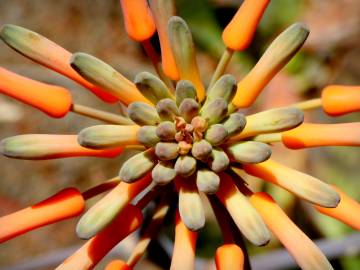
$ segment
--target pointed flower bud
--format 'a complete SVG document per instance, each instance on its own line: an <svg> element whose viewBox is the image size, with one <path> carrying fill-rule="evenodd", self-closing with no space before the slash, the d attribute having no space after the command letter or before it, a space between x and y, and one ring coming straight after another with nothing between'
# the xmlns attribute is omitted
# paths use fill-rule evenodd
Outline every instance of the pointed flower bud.
<svg viewBox="0 0 360 270"><path fill-rule="evenodd" d="M193 118L198 115L199 111L199 104L193 99L189 98L185 98L181 103L179 109L180 115L184 118L187 123L190 123Z"/></svg>
<svg viewBox="0 0 360 270"><path fill-rule="evenodd" d="M122 181L129 183L131 183L137 180L145 175L156 165L156 161L157 159L154 152L154 149L150 148L150 149L135 155L127 160L120 169L119 176Z"/></svg>
<svg viewBox="0 0 360 270"><path fill-rule="evenodd" d="M269 159L272 153L270 146L264 143L251 141L244 141L246 142L241 142L228 146L225 151L228 153L230 159L240 163L259 163Z"/></svg>
<svg viewBox="0 0 360 270"><path fill-rule="evenodd" d="M154 34L156 30L154 21L146 0L139 0L135 1L131 0L120 0L121 8L123 15L125 26L126 31L129 37L137 41L143 41L148 39Z"/></svg>
<svg viewBox="0 0 360 270"><path fill-rule="evenodd" d="M97 234L110 224L112 224L113 220L126 209L126 207L133 198L134 198L150 184L151 180L150 175L147 175L135 183L130 184L122 182L118 185L94 205L82 216L77 225L76 230L78 236L83 239L88 239L92 237Z"/></svg>
<svg viewBox="0 0 360 270"><path fill-rule="evenodd" d="M167 87L164 82L154 75L148 72L142 72L137 75L136 76L134 82L137 88L141 93L144 96L154 104L155 104L159 101L166 98L174 99L173 95L171 93Z"/></svg>
<svg viewBox="0 0 360 270"><path fill-rule="evenodd" d="M81 194L77 189L71 188L67 188L44 200L34 205L10 214L2 217L0 217L0 225L2 229L0 231L0 243L37 228L63 220L69 218L79 215L83 210L85 206L84 200Z"/></svg>
<svg viewBox="0 0 360 270"><path fill-rule="evenodd" d="M300 109L288 107L284 108L273 109L254 114L246 117L246 125L241 133L231 138L231 141L234 141L253 136L263 133L269 133L287 130L295 127L301 124L304 120L304 114Z"/></svg>
<svg viewBox="0 0 360 270"><path fill-rule="evenodd" d="M260 214L271 231L276 236L289 252L301 269L328 270L333 269L332 267L324 255L316 245L296 226L286 214L268 194L262 192L260 193L256 193L251 196L250 201Z"/></svg>
<svg viewBox="0 0 360 270"><path fill-rule="evenodd" d="M181 219L184 223L186 227L192 231L196 231L202 228L205 224L205 214L201 200L200 196L194 183L185 183L186 180L182 179L180 186L179 195L179 211Z"/></svg>
<svg viewBox="0 0 360 270"><path fill-rule="evenodd" d="M114 69L114 68L97 58L88 54L79 52L72 55L71 60L70 58L71 67L85 79L107 91L110 95L114 96L127 105L135 101L141 101L146 103L150 103L138 90L134 84Z"/></svg>
<svg viewBox="0 0 360 270"><path fill-rule="evenodd" d="M199 141L198 141L193 144L191 152L193 157L194 156L197 159L202 161L206 161L209 156L211 155L212 151L212 147L210 143L205 140L201 140Z"/></svg>
<svg viewBox="0 0 360 270"><path fill-rule="evenodd" d="M156 134L161 140L162 141L174 141L176 132L175 125L173 122L168 121L164 121L159 124L156 129Z"/></svg>
<svg viewBox="0 0 360 270"><path fill-rule="evenodd" d="M229 115L229 116L223 123L224 126L228 133L228 135L229 137L241 132L245 127L246 123L246 119L244 115L241 113L237 113L237 112Z"/></svg>
<svg viewBox="0 0 360 270"><path fill-rule="evenodd" d="M175 94L176 98L176 102L178 106L181 104L184 99L188 98L196 100L197 99L196 94L196 90L192 82L187 80L179 80L176 86Z"/></svg>
<svg viewBox="0 0 360 270"><path fill-rule="evenodd" d="M354 86L334 85L330 85L323 89L321 97L322 105L325 112L329 115L334 116L338 116L349 113L359 111L360 109L360 86Z"/></svg>
<svg viewBox="0 0 360 270"><path fill-rule="evenodd" d="M174 167L172 163L167 161L160 161L154 168L152 171L152 178L155 183L160 185L164 185L169 183L170 182L176 177L176 173Z"/></svg>
<svg viewBox="0 0 360 270"><path fill-rule="evenodd" d="M191 33L185 21L179 17L174 16L169 19L168 27L170 43L175 60L178 71L180 75L180 79L184 80L188 80L192 82L195 86L197 92L197 96L200 102L205 98L205 89L201 81L199 72L196 60L195 51Z"/></svg>
<svg viewBox="0 0 360 270"><path fill-rule="evenodd" d="M175 117L179 115L179 111L177 106L173 99L169 99L171 98L167 98L159 101L156 105L156 109L161 119L165 121L174 121Z"/></svg>
<svg viewBox="0 0 360 270"><path fill-rule="evenodd" d="M171 160L177 158L179 154L179 150L178 143L172 142L160 142L156 144L155 151L156 156L161 160Z"/></svg>
<svg viewBox="0 0 360 270"><path fill-rule="evenodd" d="M205 138L210 144L214 145L218 145L224 143L227 138L228 134L224 126L220 124L216 124L211 126L210 127L205 134Z"/></svg>
<svg viewBox="0 0 360 270"><path fill-rule="evenodd" d="M248 200L237 188L228 174L222 173L220 175L221 180L220 183L220 189L216 194L219 199L226 208L237 226L243 235L251 242L255 245L259 246L266 245L270 240L270 234L267 228L262 219L258 213Z"/></svg>
<svg viewBox="0 0 360 270"><path fill-rule="evenodd" d="M339 204L340 198L338 194L331 186L311 176L287 167L272 160L268 160L258 164L244 164L243 167L246 172L252 175L277 185L285 189L299 197L312 203L325 207L335 207Z"/></svg>
<svg viewBox="0 0 360 270"><path fill-rule="evenodd" d="M258 24L267 6L270 2L270 0L259 0L255 1L249 0L244 0L237 12L234 16L230 22L223 31L222 38L227 47L233 50L240 51L245 50L250 44L252 40Z"/></svg>
<svg viewBox="0 0 360 270"><path fill-rule="evenodd" d="M302 46L309 34L309 31L305 25L301 23L295 23L289 27L284 31L274 40L254 67L238 84L237 92L233 100L234 105L239 108L248 107L252 104L263 89L279 70L283 68Z"/></svg>
<svg viewBox="0 0 360 270"><path fill-rule="evenodd" d="M191 156L185 155L186 156L181 156L177 158L175 165L175 167L174 167L177 174L184 177L187 177L193 174L196 170L196 159Z"/></svg>
<svg viewBox="0 0 360 270"><path fill-rule="evenodd" d="M197 187L200 192L203 192L209 194L213 194L217 192L220 184L220 179L218 175L212 171L208 169L204 168L197 171L196 182Z"/></svg>
<svg viewBox="0 0 360 270"><path fill-rule="evenodd" d="M135 122L137 124L142 126L145 125L153 125L153 126L157 125L161 121L159 116L155 108L145 103L141 102L132 102L128 107L128 114L131 120Z"/></svg>
<svg viewBox="0 0 360 270"><path fill-rule="evenodd" d="M88 156L112 158L117 156L123 152L123 148L119 147L110 149L98 150L90 149L80 146L77 140L77 135L59 135L37 134L29 134L25 135L20 135L3 139L0 144L0 152L4 155L11 158L34 160L50 159L71 157Z"/></svg>
<svg viewBox="0 0 360 270"><path fill-rule="evenodd" d="M221 149L219 149L213 148L211 156L209 159L208 164L212 171L216 172L217 173L225 170L229 165L230 161L226 153Z"/></svg>
<svg viewBox="0 0 360 270"><path fill-rule="evenodd" d="M218 98L224 99L229 105L236 93L237 86L237 82L234 76L233 76L229 74L226 74L221 77L218 80L208 91L207 94L207 98L205 104L209 102Z"/></svg>
<svg viewBox="0 0 360 270"><path fill-rule="evenodd" d="M70 65L70 59L72 54L63 48L39 34L19 26L8 24L4 24L0 31L0 38L9 46L23 55L36 62L61 74L80 84L91 91L105 102L113 103L119 101L116 97L106 92L107 91L100 88L87 81L76 72Z"/></svg>
<svg viewBox="0 0 360 270"><path fill-rule="evenodd" d="M228 105L224 99L220 98L216 98L203 107L202 107L200 115L204 118L209 120L208 121L209 125L217 124L218 123L222 121L226 116L228 111Z"/></svg>
<svg viewBox="0 0 360 270"><path fill-rule="evenodd" d="M69 90L59 86L51 85L36 81L9 71L0 67L0 93L7 95L38 109L52 117L63 117L69 112L72 104L72 97Z"/></svg>
<svg viewBox="0 0 360 270"><path fill-rule="evenodd" d="M137 140L142 144L147 147L151 147L156 145L160 140L160 139L156 134L156 126L142 126L139 130L137 134Z"/></svg>
<svg viewBox="0 0 360 270"><path fill-rule="evenodd" d="M215 257L216 269L219 270L226 270L230 269L235 270L243 270L244 268L244 263L245 257L244 253L240 247L235 244L224 244L216 249Z"/></svg>
<svg viewBox="0 0 360 270"><path fill-rule="evenodd" d="M112 125L96 125L98 126L93 126L83 129L78 135L78 140L79 144L85 147L96 149L100 149L119 146L133 145L139 144L137 138L137 134L140 128L139 126L135 125L130 126Z"/></svg>

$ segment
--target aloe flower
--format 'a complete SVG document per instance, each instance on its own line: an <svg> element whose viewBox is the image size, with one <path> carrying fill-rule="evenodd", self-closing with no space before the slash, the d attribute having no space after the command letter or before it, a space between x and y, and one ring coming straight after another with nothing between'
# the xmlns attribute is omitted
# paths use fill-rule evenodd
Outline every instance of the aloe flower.
<svg viewBox="0 0 360 270"><path fill-rule="evenodd" d="M241 109L250 107L263 89L300 49L308 37L309 31L305 24L295 23L287 28L273 41L249 73L239 81L225 71L233 53L244 50L250 45L257 26L270 0L245 0L222 34L226 49L209 83L201 80L191 33L185 21L175 15L174 2L167 0L120 0L128 36L141 43L153 64L157 75L147 72L140 72L132 82L109 65L91 55L79 52L71 53L41 35L19 26L7 24L2 26L0 36L5 43L23 55L75 81L107 103L120 102L127 106L127 116L116 115L74 103L70 91L63 87L42 83L0 68L0 92L42 111L51 117L61 118L71 112L102 120L107 124L88 127L74 135L28 134L7 138L1 141L1 154L11 158L37 160L83 156L88 157L111 158L119 156L126 149L136 149L140 151L128 159L119 170L119 175L83 192L73 188L66 188L42 202L0 218L0 243L33 229L82 214L76 228L77 237L88 241L56 269L91 269L119 242L143 224L143 210L150 201L155 201L157 206L138 243L127 261L113 260L105 269L132 269L144 254L151 239L156 237L167 214L175 216L175 238L171 269L194 269L197 232L206 224L203 198L209 199L223 235L224 243L214 254L217 270L243 269L247 263L245 247L238 240L239 233L255 245L262 246L270 242L270 233L274 234L287 249L302 269L332 269L331 265L319 249L286 215L269 194L252 192L241 177L244 173L255 176L289 191L294 195L308 202L319 212L339 220L358 230L360 229L360 204L335 187L309 175L282 165L271 158L273 143L279 142L291 149L325 146L360 146L360 123L326 124L304 123L304 111L320 107L330 116L337 116L360 110L360 86L331 85L323 89L321 98L247 115L242 114ZM106 191L110 192L84 213L86 200ZM161 55L152 47L150 39L157 30L160 39ZM176 208L176 214L168 212Z"/></svg>

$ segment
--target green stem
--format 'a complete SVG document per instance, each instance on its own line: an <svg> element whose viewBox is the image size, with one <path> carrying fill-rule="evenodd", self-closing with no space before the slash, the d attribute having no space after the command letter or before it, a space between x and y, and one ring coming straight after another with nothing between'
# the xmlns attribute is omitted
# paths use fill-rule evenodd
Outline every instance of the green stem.
<svg viewBox="0 0 360 270"><path fill-rule="evenodd" d="M253 141L256 141L265 143L269 143L280 142L282 141L282 137L281 133L270 133L266 134L261 134L254 137L253 136Z"/></svg>
<svg viewBox="0 0 360 270"><path fill-rule="evenodd" d="M298 108L302 110L309 110L318 108L322 106L322 102L321 98L315 98L317 99L313 99L297 103L294 104L289 106L290 107L294 107Z"/></svg>
<svg viewBox="0 0 360 270"><path fill-rule="evenodd" d="M226 48L222 55L218 64L213 75L208 88L209 90L223 74L226 68L230 61L234 51L228 48Z"/></svg>

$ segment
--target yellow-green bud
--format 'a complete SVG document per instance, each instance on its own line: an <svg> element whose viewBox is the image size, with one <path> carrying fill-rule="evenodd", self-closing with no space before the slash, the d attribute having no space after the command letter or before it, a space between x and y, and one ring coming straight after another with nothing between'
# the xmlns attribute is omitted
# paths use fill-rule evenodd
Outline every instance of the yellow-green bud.
<svg viewBox="0 0 360 270"><path fill-rule="evenodd" d="M160 140L160 139L156 134L156 126L141 126L137 134L137 140L142 144L147 147L151 147L156 145Z"/></svg>
<svg viewBox="0 0 360 270"><path fill-rule="evenodd" d="M246 124L246 120L245 116L241 113L237 113L237 112L229 115L229 116L223 123L224 126L228 133L228 135L229 137L236 134L240 133L244 128Z"/></svg>
<svg viewBox="0 0 360 270"><path fill-rule="evenodd" d="M226 74L221 77L218 80L212 87L208 90L207 97L205 104L207 104L211 101L217 98L221 98L225 100L229 105L235 95L237 88L237 81L234 76L233 76L229 74Z"/></svg>
<svg viewBox="0 0 360 270"><path fill-rule="evenodd" d="M190 98L196 100L196 90L194 86L191 81L185 80L181 80L177 83L176 88L175 94L176 98L176 101L177 105L180 105L182 101L186 98Z"/></svg>
<svg viewBox="0 0 360 270"><path fill-rule="evenodd" d="M155 183L159 185L163 185L167 184L173 180L175 178L176 174L175 170L173 166L172 162L166 161L160 161L154 168L152 171L152 178Z"/></svg>
<svg viewBox="0 0 360 270"><path fill-rule="evenodd" d="M199 111L199 104L193 99L189 98L185 98L181 103L179 107L179 110L180 114L184 119L187 123L190 123L193 118L198 115Z"/></svg>
<svg viewBox="0 0 360 270"><path fill-rule="evenodd" d="M141 102L132 102L128 107L128 114L132 121L133 121L139 125L143 126L144 125L156 125L160 123L160 119L155 108L145 103Z"/></svg>
<svg viewBox="0 0 360 270"><path fill-rule="evenodd" d="M241 142L228 146L225 151L229 154L230 159L240 163L259 163L264 161L270 158L272 152L270 146L264 143L251 141L243 141L245 142Z"/></svg>
<svg viewBox="0 0 360 270"><path fill-rule="evenodd" d="M209 156L210 156L212 151L212 147L210 143L205 140L201 140L194 143L191 152L192 150L192 155L197 159L202 161L206 161Z"/></svg>
<svg viewBox="0 0 360 270"><path fill-rule="evenodd" d="M156 134L160 139L162 141L174 141L175 139L175 137L176 131L174 122L166 121L164 121L157 126L156 130Z"/></svg>
<svg viewBox="0 0 360 270"><path fill-rule="evenodd" d="M159 101L156 105L156 109L161 119L166 121L174 121L175 117L179 115L178 107L172 99L167 98Z"/></svg>
<svg viewBox="0 0 360 270"><path fill-rule="evenodd" d="M220 98L216 98L210 102L202 108L200 114L202 118L208 119L209 125L211 125L216 124L220 122L226 117L228 110L228 105L226 101L224 99Z"/></svg>
<svg viewBox="0 0 360 270"><path fill-rule="evenodd" d="M217 173L223 171L228 167L230 162L229 158L225 152L221 149L213 148L211 156L209 159L208 164L212 171L216 172Z"/></svg>
<svg viewBox="0 0 360 270"><path fill-rule="evenodd" d="M155 149L156 156L161 160L171 160L176 158L179 154L179 150L178 143L164 142L160 142L156 144Z"/></svg>
<svg viewBox="0 0 360 270"><path fill-rule="evenodd" d="M184 177L187 177L191 175L195 172L196 168L196 163L197 163L195 158L191 156L185 155L183 156L179 156L177 159L174 167L177 174Z"/></svg>
<svg viewBox="0 0 360 270"><path fill-rule="evenodd" d="M221 144L226 140L228 135L227 131L223 125L221 124L217 124L210 126L210 128L206 131L205 135L205 139L210 143L213 145L217 145Z"/></svg>
<svg viewBox="0 0 360 270"><path fill-rule="evenodd" d="M212 171L208 169L204 168L197 171L196 183L199 191L209 194L213 194L217 192L219 187L220 181L220 179L218 175Z"/></svg>

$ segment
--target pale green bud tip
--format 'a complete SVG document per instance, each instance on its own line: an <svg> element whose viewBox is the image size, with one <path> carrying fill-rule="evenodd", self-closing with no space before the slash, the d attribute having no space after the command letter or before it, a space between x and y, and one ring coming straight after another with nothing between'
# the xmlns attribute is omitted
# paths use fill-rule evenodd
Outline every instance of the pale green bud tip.
<svg viewBox="0 0 360 270"><path fill-rule="evenodd" d="M165 161L160 161L154 168L152 171L152 178L155 183L160 185L164 185L167 184L175 178L176 174L176 173L171 162Z"/></svg>
<svg viewBox="0 0 360 270"><path fill-rule="evenodd" d="M176 102L179 106L185 98L190 98L196 100L196 90L192 82L191 82L187 80L181 80L177 83L176 88L175 94L176 98Z"/></svg>
<svg viewBox="0 0 360 270"><path fill-rule="evenodd" d="M219 78L219 79L214 85L208 92L207 97L207 102L208 102L217 98L223 98L227 103L231 102L236 93L237 87L237 81L234 76L233 76L229 74L226 74Z"/></svg>
<svg viewBox="0 0 360 270"><path fill-rule="evenodd" d="M225 128L222 124L217 124L210 126L210 128L206 131L205 135L205 139L211 144L214 145L218 145L224 143L227 138L228 134Z"/></svg>
<svg viewBox="0 0 360 270"><path fill-rule="evenodd" d="M240 133L244 128L246 124L246 117L241 113L232 113L223 123L224 126L228 133L228 136L231 136Z"/></svg>
<svg viewBox="0 0 360 270"><path fill-rule="evenodd" d="M174 121L175 117L179 115L179 113L178 108L176 104L172 99L168 98L167 98L159 101L156 105L156 109L158 113L162 120Z"/></svg>
<svg viewBox="0 0 360 270"><path fill-rule="evenodd" d="M142 177L152 169L155 165L157 160L153 150L151 147L150 149L135 155L127 160L120 169L119 176L122 181L130 183L135 181L141 178Z"/></svg>
<svg viewBox="0 0 360 270"><path fill-rule="evenodd" d="M179 109L180 115L184 118L187 123L190 123L193 118L198 115L199 111L199 104L193 99L189 98L185 98L181 103Z"/></svg>
<svg viewBox="0 0 360 270"><path fill-rule="evenodd" d="M240 163L259 163L264 161L270 158L272 152L270 146L264 143L251 141L246 141L244 142L240 142L232 145L227 148L226 151L230 156L230 159Z"/></svg>
<svg viewBox="0 0 360 270"><path fill-rule="evenodd" d="M168 121L164 121L157 126L156 130L156 134L160 139L162 141L174 141L176 132L175 125L173 122Z"/></svg>
<svg viewBox="0 0 360 270"><path fill-rule="evenodd" d="M97 83L97 79L96 79L99 75L103 76L103 75L106 70L103 66L108 66L107 64L95 57L85 53L79 52L73 54L70 60L70 64L72 68L78 72L81 76L85 78L91 82L96 84Z"/></svg>
<svg viewBox="0 0 360 270"><path fill-rule="evenodd" d="M147 147L150 147L156 145L160 140L160 139L156 134L156 127L154 126L142 126L139 130L137 134L137 140L142 144Z"/></svg>
<svg viewBox="0 0 360 270"><path fill-rule="evenodd" d="M203 107L201 111L201 116L204 118L208 119L209 123L209 125L216 124L220 122L226 117L228 110L228 105L226 101L222 98L216 98Z"/></svg>
<svg viewBox="0 0 360 270"><path fill-rule="evenodd" d="M145 103L141 102L132 102L128 107L128 114L131 120L140 125L156 125L160 123L160 119L155 108Z"/></svg>
<svg viewBox="0 0 360 270"><path fill-rule="evenodd" d="M220 180L219 176L215 173L214 172L207 169L202 169L197 171L197 174L196 183L199 191L209 194L213 194L217 192L219 188Z"/></svg>
<svg viewBox="0 0 360 270"><path fill-rule="evenodd" d="M181 176L186 177L191 175L195 172L196 168L196 159L191 156L179 156L177 160L174 167L177 174Z"/></svg>
<svg viewBox="0 0 360 270"><path fill-rule="evenodd" d="M212 147L210 143L205 140L200 140L202 141L195 142L193 145L192 150L192 154L196 159L204 161L210 156L212 151Z"/></svg>
<svg viewBox="0 0 360 270"><path fill-rule="evenodd" d="M210 167L212 171L217 172L217 173L223 171L228 167L230 162L229 158L225 152L223 150L219 149L213 149L211 156L211 157L208 162L209 166Z"/></svg>
<svg viewBox="0 0 360 270"><path fill-rule="evenodd" d="M155 104L162 99L167 98L172 98L172 95L168 89L164 82L154 75L148 72L142 72L137 75L136 76L134 82L138 89L144 96Z"/></svg>
<svg viewBox="0 0 360 270"><path fill-rule="evenodd" d="M179 154L179 148L177 143L164 142L160 142L156 144L155 151L156 156L161 160L171 160L176 158Z"/></svg>

